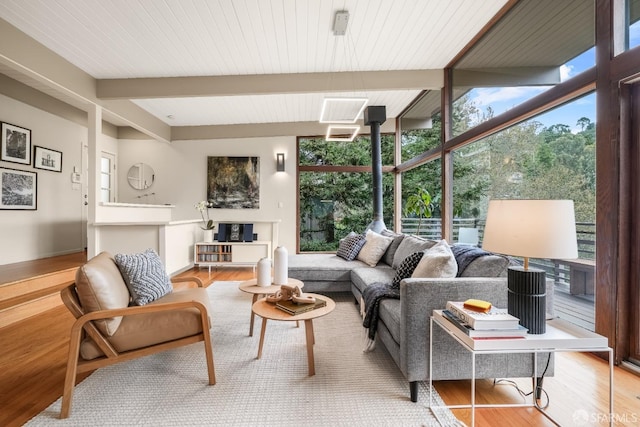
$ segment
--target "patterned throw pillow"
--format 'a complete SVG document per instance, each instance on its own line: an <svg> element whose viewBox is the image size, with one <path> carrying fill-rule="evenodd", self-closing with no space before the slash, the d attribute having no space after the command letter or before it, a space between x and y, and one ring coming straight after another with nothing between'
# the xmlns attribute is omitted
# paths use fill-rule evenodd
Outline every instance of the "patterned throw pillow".
<svg viewBox="0 0 640 427"><path fill-rule="evenodd" d="M364 245L366 241L365 236L358 234L351 234L346 237L340 241L339 247L336 253L336 255L348 261L354 260L357 256L360 250Z"/></svg>
<svg viewBox="0 0 640 427"><path fill-rule="evenodd" d="M167 294L172 292L172 284L158 255L153 249L148 249L142 253L136 254L116 254L114 258L129 290L135 305L145 305Z"/></svg>
<svg viewBox="0 0 640 427"><path fill-rule="evenodd" d="M405 278L411 277L415 269L421 260L424 254L423 250L412 254L407 257L403 260L398 268L394 277L392 281L392 288L399 288L400 282Z"/></svg>

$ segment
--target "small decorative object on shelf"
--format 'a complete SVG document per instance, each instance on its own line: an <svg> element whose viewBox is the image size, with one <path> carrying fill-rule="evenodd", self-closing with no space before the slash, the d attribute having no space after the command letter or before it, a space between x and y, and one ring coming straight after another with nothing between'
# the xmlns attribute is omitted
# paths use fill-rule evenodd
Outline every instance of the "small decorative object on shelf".
<svg viewBox="0 0 640 427"><path fill-rule="evenodd" d="M286 285L288 282L288 253L285 247L279 245L274 252L274 284L279 285Z"/></svg>
<svg viewBox="0 0 640 427"><path fill-rule="evenodd" d="M264 257L258 261L257 268L257 286L266 287L271 286L271 259Z"/></svg>
<svg viewBox="0 0 640 427"><path fill-rule="evenodd" d="M195 204L194 207L200 212L203 222L203 226L200 227L204 230L211 230L212 238L206 242L211 242L213 238L213 233L214 225L213 221L209 217L208 210L211 206L208 202L203 200Z"/></svg>

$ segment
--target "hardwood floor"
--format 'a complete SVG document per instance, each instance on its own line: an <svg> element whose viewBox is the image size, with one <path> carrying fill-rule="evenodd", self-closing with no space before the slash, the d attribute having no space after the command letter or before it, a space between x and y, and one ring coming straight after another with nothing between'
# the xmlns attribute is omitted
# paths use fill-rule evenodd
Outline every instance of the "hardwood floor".
<svg viewBox="0 0 640 427"><path fill-rule="evenodd" d="M61 396L67 355L68 335L73 319L64 306L60 306L41 314L0 329L0 426L20 426ZM564 425L577 425L573 419L576 410L583 409L590 418L586 425L607 425L608 401L608 365L594 356L574 353L559 353L556 358L555 376L545 379L544 387L550 398L548 411ZM614 414L616 425L638 425L640 421L640 377L616 366L615 373ZM476 426L541 426L554 425L533 408L500 408L496 409L478 409L476 413ZM506 384L495 385L490 380L479 380L477 384L477 402L520 402L522 399L514 387ZM185 272L181 276L198 275L207 285L216 280L245 280L253 277L253 270L246 268L221 268L210 273L205 269L196 269ZM469 397L470 381L441 381L436 383L437 390L447 403L461 403ZM454 410L454 414L465 423L470 424L470 410ZM518 385L524 390L531 390L531 380L519 380Z"/></svg>

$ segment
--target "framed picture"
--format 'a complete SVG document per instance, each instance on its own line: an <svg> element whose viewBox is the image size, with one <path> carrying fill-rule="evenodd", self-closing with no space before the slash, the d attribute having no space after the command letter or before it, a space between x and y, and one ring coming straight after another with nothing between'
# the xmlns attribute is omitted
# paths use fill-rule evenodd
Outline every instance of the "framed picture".
<svg viewBox="0 0 640 427"><path fill-rule="evenodd" d="M37 210L37 172L31 172L4 168L0 168L0 184L1 188L0 199L0 209L11 210Z"/></svg>
<svg viewBox="0 0 640 427"><path fill-rule="evenodd" d="M238 209L260 209L260 166L259 157L217 157L209 156L207 160L207 200L213 208Z"/></svg>
<svg viewBox="0 0 640 427"><path fill-rule="evenodd" d="M1 127L1 138L0 142L1 146L0 160L30 165L31 163L31 131L8 123L2 122Z"/></svg>
<svg viewBox="0 0 640 427"><path fill-rule="evenodd" d="M62 172L62 152L38 146L34 146L34 150L33 163L34 168L43 169L58 172Z"/></svg>

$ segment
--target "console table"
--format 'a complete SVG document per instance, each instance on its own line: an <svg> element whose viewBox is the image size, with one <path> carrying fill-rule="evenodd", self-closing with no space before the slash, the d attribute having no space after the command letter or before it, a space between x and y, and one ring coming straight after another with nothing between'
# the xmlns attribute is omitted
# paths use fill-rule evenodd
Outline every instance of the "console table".
<svg viewBox="0 0 640 427"><path fill-rule="evenodd" d="M454 325L442 315L442 310L435 310L430 318L430 336L433 336L434 325L441 328L458 342L465 349L472 354L471 403L460 405L445 405L448 409L465 408L471 408L471 426L475 425L475 407L534 407L553 422L559 425L545 410L536 404L536 393L532 393L532 403L517 404L475 404L475 394L476 355L481 354L504 353L534 353L534 370L532 378L537 378L537 353L574 352L609 352L609 425L613 427L613 349L609 347L606 337L597 334L586 330L560 319L554 319L547 322L545 334L529 334L525 338L515 339L486 339L474 340ZM431 393L432 385L432 358L430 358L429 368L430 406L433 402ZM430 341L430 355L434 352L433 341Z"/></svg>

